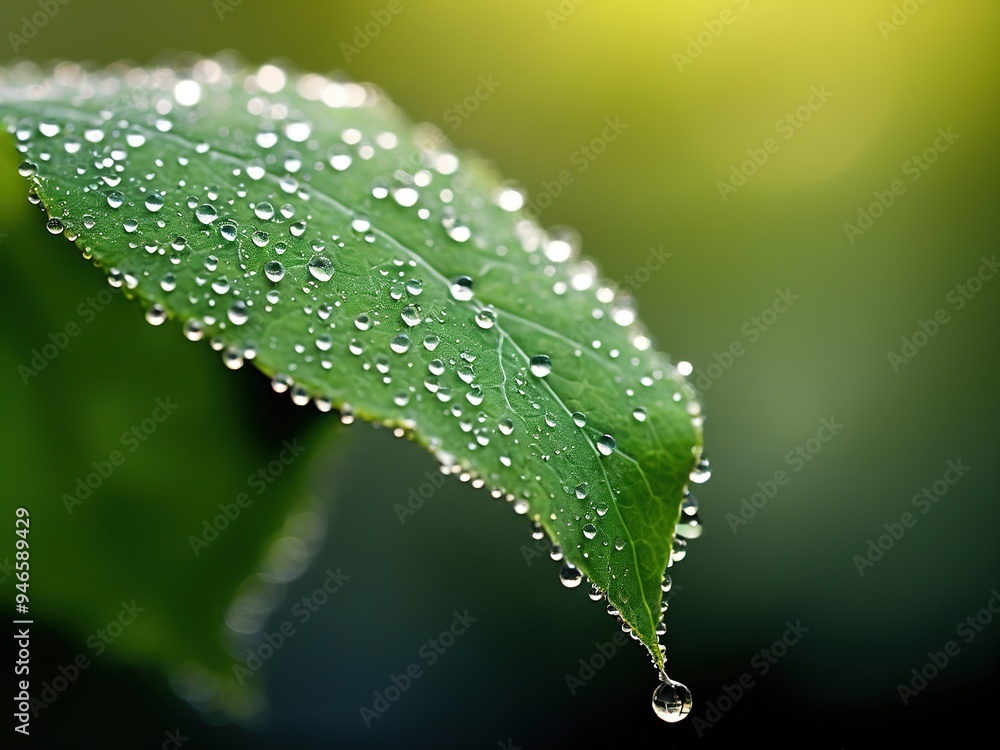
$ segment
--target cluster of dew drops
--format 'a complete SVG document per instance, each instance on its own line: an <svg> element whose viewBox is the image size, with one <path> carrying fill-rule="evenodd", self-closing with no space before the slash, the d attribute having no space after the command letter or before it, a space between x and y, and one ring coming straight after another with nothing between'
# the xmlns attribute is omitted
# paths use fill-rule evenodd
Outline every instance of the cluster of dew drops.
<svg viewBox="0 0 1000 750"><path fill-rule="evenodd" d="M578 241L571 230L559 229L543 232L526 219L516 227L525 250L533 252L540 248L546 261L563 265L577 254ZM334 107L364 107L372 92L361 85L331 82L319 76L304 76L299 83L299 93ZM652 704L657 716L667 722L681 721L692 710L691 691L661 672L661 683L654 692ZM275 252L260 270L273 287L265 294L267 312L280 301L277 287L287 273L280 257L288 245L260 228L249 237L255 246ZM392 199L404 208L415 207L432 179L431 170L420 169L395 186L379 183L371 190L374 200ZM188 319L183 332L190 341L201 340L206 326L241 327L251 318L253 301L237 298L222 315ZM686 487L668 567L685 558L688 541L701 535L697 501ZM610 318L630 332L630 341L637 351L648 350L651 341L634 326L635 314L629 303L617 301L614 291L604 286L595 289L598 302L613 304ZM374 153L354 128L340 134L344 145L331 148L328 165L342 173L357 159L371 159ZM299 238L306 234L307 221L300 220L290 202L276 207L269 199L252 204L255 217L265 224L276 217L285 220L290 237ZM235 242L238 228L234 221L221 219L216 205L191 197L185 203L202 226L215 226L224 241ZM330 397L312 395L289 374L278 373L271 381L274 391L289 394L294 404L304 406L312 401L320 411L330 411L334 405ZM571 289L582 292L596 285L596 267L585 261L576 262L567 280L555 280L552 292L562 296ZM217 336L209 341L229 369L238 369L258 354L253 342L227 345ZM410 350L414 327L423 320L416 304L407 304L400 313L404 331L392 337L388 346L397 356ZM334 266L321 242L313 242L307 266L311 285L323 284L334 276ZM295 177L303 162L294 152L284 158L285 174L279 187L286 193L307 201L308 192ZM472 228L446 205L440 220L446 235L459 244L473 239ZM286 74L274 65L263 65L254 80L261 93L278 93L286 84ZM182 108L196 105L204 92L196 80L181 79L172 87L173 100ZM524 206L524 196L513 183L504 183L493 195L494 202L505 211L516 212ZM451 399L450 389L437 383L446 366L437 358L429 363L424 387L443 402ZM437 451L443 470L476 487L485 487L485 480L457 463L448 453ZM449 176L458 170L459 159L448 151L424 151L434 172ZM464 357L457 375L471 387L465 397L473 407L483 402L483 390L472 381L471 355ZM473 301L473 278L460 276L449 281L451 297L460 302ZM420 278L402 278L392 299L417 298L424 287ZM309 122L290 121L283 132L292 143L305 143L312 133ZM549 355L535 354L528 362L528 371L538 379L545 379L553 369ZM585 581L582 571L566 561L558 575L563 586L575 588ZM111 267L107 279L112 286L134 289L140 280ZM496 325L496 311L488 307L476 310L473 320L480 329L488 330ZM75 241L80 233L53 216L46 223L49 231ZM369 243L376 241L369 220L360 215L352 220L351 228ZM262 179L268 169L264 161L257 157L241 170L252 182ZM519 515L530 512L528 500L494 488L493 497L506 497ZM594 447L605 458L615 453L615 437L605 433L594 439ZM153 216L166 204L162 193L148 192L142 203ZM158 326L168 318L165 308L156 302L147 309L146 320ZM256 136L256 145L266 151L278 143L278 133L266 129ZM701 456L689 479L698 484L710 477L707 459ZM399 140L393 132L381 131L374 140L381 148L393 149ZM180 262L188 240L178 236L171 244L171 263ZM221 276L208 286L220 298L236 290ZM36 128L46 139L60 134L59 124L42 121ZM369 314L359 314L352 324L362 333L376 323ZM62 140L66 152L73 154L85 146L80 139L69 135ZM113 189L107 196L108 207L118 209L125 205L125 195ZM106 135L97 127L83 132L83 140L94 146ZM379 356L374 362L385 383L390 383L388 358ZM203 61L202 75L209 78L223 74L217 62ZM130 149L144 146L145 136L133 131L124 137ZM157 131L170 132L169 106L154 123ZM14 130L22 150L26 150L33 133L20 127ZM332 347L330 335L318 334L315 347L324 355ZM168 272L158 282L165 292L174 291L176 278ZM334 309L328 304L317 304L314 309L321 320L327 320ZM342 423L354 421L351 405L338 404ZM436 335L422 337L423 348L432 353L440 342ZM38 166L27 160L18 168L21 176L32 177ZM599 531L593 522L581 527L584 538L594 539ZM496 428L505 436L514 429L510 419L501 419ZM136 232L138 220L126 217L121 227L127 232ZM411 395L403 390L392 399L397 406L405 406ZM593 601L604 601L606 594L592 584L589 595ZM126 160L126 152L112 150L108 158L112 164ZM668 603L663 600L656 635L665 635L663 616ZM214 273L220 261L212 254L205 261L206 270ZM546 534L536 519L530 533L538 541ZM401 438L416 425L403 423L392 431ZM646 409L637 406L631 414L639 423L646 420ZM696 401L687 408L698 425L702 418ZM571 418L580 429L586 424L586 415L576 411ZM360 355L364 347L355 339L349 345L350 354ZM553 560L564 561L558 543L549 550ZM95 228L95 218L85 215L81 221L87 230ZM665 573L662 585L664 595L670 592L671 578ZM586 498L586 484L574 488L577 499ZM121 178L104 176L102 180L114 189ZM676 367L681 376L691 374L687 362ZM452 199L450 189L439 192L445 205ZM429 219L429 209L418 207L418 218ZM319 362L325 370L333 366L327 355ZM622 620L622 630L638 640L631 628ZM621 618L613 604L607 604L608 614ZM206 154L210 145L201 143L195 151ZM41 201L32 190L28 197L35 205ZM625 543L617 538L614 548L621 550ZM261 106L253 97L249 108ZM489 438L478 434L480 446ZM47 161L51 155L43 151L40 158ZM647 375L642 385L653 385ZM154 246L148 252L165 251ZM462 410L451 407L456 417Z"/></svg>

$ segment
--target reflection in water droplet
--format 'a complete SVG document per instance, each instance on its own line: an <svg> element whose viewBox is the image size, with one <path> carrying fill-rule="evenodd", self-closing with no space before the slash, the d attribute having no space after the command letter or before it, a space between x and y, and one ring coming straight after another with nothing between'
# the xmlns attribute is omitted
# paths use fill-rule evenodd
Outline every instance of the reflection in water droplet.
<svg viewBox="0 0 1000 750"><path fill-rule="evenodd" d="M264 264L264 272L267 279L273 282L280 282L284 276L285 271L281 262L277 261L270 261Z"/></svg>
<svg viewBox="0 0 1000 750"><path fill-rule="evenodd" d="M206 225L211 223L218 218L218 213L214 206L207 204L203 204L198 206L195 212L197 218L201 223Z"/></svg>
<svg viewBox="0 0 1000 750"><path fill-rule="evenodd" d="M702 456L699 460L695 467L690 473L690 481L697 483L705 483L711 476L711 472L708 459Z"/></svg>
<svg viewBox="0 0 1000 750"><path fill-rule="evenodd" d="M669 723L674 723L682 720L690 713L693 703L692 696L687 687L680 683L672 681L664 675L664 682L655 689L652 698L652 706L658 718Z"/></svg>
<svg viewBox="0 0 1000 750"><path fill-rule="evenodd" d="M600 453L605 456L610 456L614 451L616 443L614 438L609 434L603 434L597 441L597 448Z"/></svg>
<svg viewBox="0 0 1000 750"><path fill-rule="evenodd" d="M578 587L584 578L580 570L571 564L566 564L560 572L560 580L563 585L568 588L573 588Z"/></svg>
<svg viewBox="0 0 1000 750"><path fill-rule="evenodd" d="M319 281L324 282L328 281L333 276L333 265L331 261L324 256L318 256L311 259L308 263L308 268L311 275Z"/></svg>
<svg viewBox="0 0 1000 750"><path fill-rule="evenodd" d="M475 321L478 326L483 329L490 329L494 327L496 320L496 316L492 309L483 309L476 314Z"/></svg>
<svg viewBox="0 0 1000 750"><path fill-rule="evenodd" d="M473 280L468 276L461 276L454 279L451 284L450 290L453 298L459 301L467 301L473 298Z"/></svg>
<svg viewBox="0 0 1000 750"><path fill-rule="evenodd" d="M545 355L534 355L530 361L530 367L532 374L538 377L546 377L551 371L552 367L551 362L549 357Z"/></svg>

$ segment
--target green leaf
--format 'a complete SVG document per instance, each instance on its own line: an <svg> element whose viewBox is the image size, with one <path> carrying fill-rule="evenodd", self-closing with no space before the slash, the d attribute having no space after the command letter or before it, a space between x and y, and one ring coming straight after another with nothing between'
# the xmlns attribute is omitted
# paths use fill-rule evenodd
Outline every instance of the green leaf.
<svg viewBox="0 0 1000 750"><path fill-rule="evenodd" d="M454 151L438 128L412 125L375 87L311 75L291 76L270 65L246 74L212 59L181 71L114 68L93 74L68 64L47 75L23 68L3 74L0 108L24 160L21 171L50 215L48 228L73 240L119 284L146 304L148 321L182 320L189 338L209 337L231 368L250 361L297 401L388 424L429 449L458 476L487 488L541 525L565 555L564 583L575 584L583 573L600 589L663 669L656 629L661 619L662 585L687 483L701 457L701 415L694 391L666 358L654 351L627 298L599 279L593 264L577 259L577 241L565 229L546 233L519 210L523 198L481 161Z"/></svg>

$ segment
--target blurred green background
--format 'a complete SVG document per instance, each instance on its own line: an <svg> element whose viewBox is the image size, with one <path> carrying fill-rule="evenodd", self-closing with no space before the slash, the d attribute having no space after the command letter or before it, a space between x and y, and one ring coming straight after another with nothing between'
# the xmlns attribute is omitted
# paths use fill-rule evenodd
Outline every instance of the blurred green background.
<svg viewBox="0 0 1000 750"><path fill-rule="evenodd" d="M304 70L339 70L381 86L413 119L439 124L456 144L490 157L541 206L541 223L574 225L607 278L630 281L641 317L675 360L689 360L704 391L706 447L714 477L697 491L706 532L676 569L666 642L670 673L693 689L696 709L682 725L662 725L648 707L655 677L640 646L630 643L574 695L565 682L618 628L581 591L565 591L545 555L525 563L526 523L503 505L450 479L403 525L392 508L437 471L430 456L364 424L345 429L335 450L324 447L336 419L297 410L254 372L229 373L208 346L187 344L174 324L151 330L137 307L118 300L27 386L15 367L74 315L76 303L108 287L62 238L47 237L16 173L12 148L1 160L0 243L9 282L3 297L3 462L16 481L7 502L61 510L58 493L166 391L183 393L192 407L128 463L128 476L108 491L135 511L87 522L113 531L99 543L35 536L52 567L37 584L73 604L46 610L36 655L49 675L83 648L88 601L98 623L115 616L117 602L158 590L178 622L215 622L228 603L209 594L248 574L307 485L329 516L326 543L277 604L265 630L272 630L338 566L352 578L254 677L270 708L249 725L209 724L169 692L162 669L176 652L211 653L218 644L185 642L150 629L114 647L36 722L39 741L57 747L78 736L102 737L109 747L158 746L175 727L196 747L539 747L626 737L661 746L862 746L959 740L967 731L995 732L1000 623L990 621L966 644L955 627L986 606L1000 580L997 384L999 279L988 280L958 308L956 293L998 250L1000 6L991 2L522 2L518 3L190 1L149 4L68 0L25 44L11 39L42 6L35 0L7 0L0 12L0 59L169 62L172 51L237 50L251 65L279 59ZM149 563L141 536L154 528L170 540L172 497L197 519L226 499L292 435L317 446L239 539L233 529L212 568ZM359 715L433 636L465 608L479 621L369 729ZM128 570L129 593L110 574L63 592L57 568L89 548L99 564ZM905 707L896 688L953 639L961 652ZM917 521L862 577L854 560L908 510ZM957 460L972 468L924 514L912 500ZM765 675L753 659L798 620L810 630ZM783 470L790 479L744 524L735 523L745 499ZM942 307L949 317L907 363L889 360ZM612 142L590 148L608 119L626 126ZM725 710L727 691L748 673L755 684ZM798 296L786 312L769 313L780 289ZM843 426L828 442L813 441L825 418ZM671 257L652 270L653 247Z"/></svg>

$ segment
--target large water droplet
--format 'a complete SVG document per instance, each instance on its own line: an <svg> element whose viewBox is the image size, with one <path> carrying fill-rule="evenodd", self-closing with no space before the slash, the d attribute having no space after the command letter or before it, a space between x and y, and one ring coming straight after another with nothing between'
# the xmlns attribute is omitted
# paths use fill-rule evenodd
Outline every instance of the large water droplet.
<svg viewBox="0 0 1000 750"><path fill-rule="evenodd" d="M450 289L453 298L459 301L467 301L473 298L473 280L467 276L461 276L453 279Z"/></svg>
<svg viewBox="0 0 1000 750"><path fill-rule="evenodd" d="M211 223L218 218L218 213L214 206L207 204L203 204L198 206L195 212L198 219L201 223L206 225Z"/></svg>
<svg viewBox="0 0 1000 750"><path fill-rule="evenodd" d="M570 564L566 564L560 572L560 580L563 585L568 588L574 588L580 585L583 579L583 576L579 569Z"/></svg>
<svg viewBox="0 0 1000 750"><path fill-rule="evenodd" d="M284 276L285 270L280 261L270 261L264 264L264 272L267 279L273 282L280 282Z"/></svg>
<svg viewBox="0 0 1000 750"><path fill-rule="evenodd" d="M478 326L483 329L490 329L494 327L496 320L496 316L492 309L483 309L476 314L475 321Z"/></svg>
<svg viewBox="0 0 1000 750"><path fill-rule="evenodd" d="M333 265L331 261L324 256L319 256L311 259L308 264L308 268L311 275L316 279L322 282L328 281L333 276Z"/></svg>
<svg viewBox="0 0 1000 750"><path fill-rule="evenodd" d="M652 706L658 718L669 723L674 723L682 720L690 713L693 703L692 696L687 687L664 676L664 682L655 689L652 698Z"/></svg>
<svg viewBox="0 0 1000 750"><path fill-rule="evenodd" d="M552 367L551 362L549 357L545 355L534 355L530 361L530 367L532 374L538 377L546 377L551 371Z"/></svg>
<svg viewBox="0 0 1000 750"><path fill-rule="evenodd" d="M616 444L615 439L609 434L603 434L597 441L597 448L600 453L605 456L610 456L614 451Z"/></svg>
<svg viewBox="0 0 1000 750"><path fill-rule="evenodd" d="M711 472L708 459L702 456L692 471L691 471L689 476L691 481L697 483L705 483L711 476Z"/></svg>
<svg viewBox="0 0 1000 750"><path fill-rule="evenodd" d="M401 311L401 317L404 323L411 327L417 325L421 320L419 312L414 305L406 305Z"/></svg>

